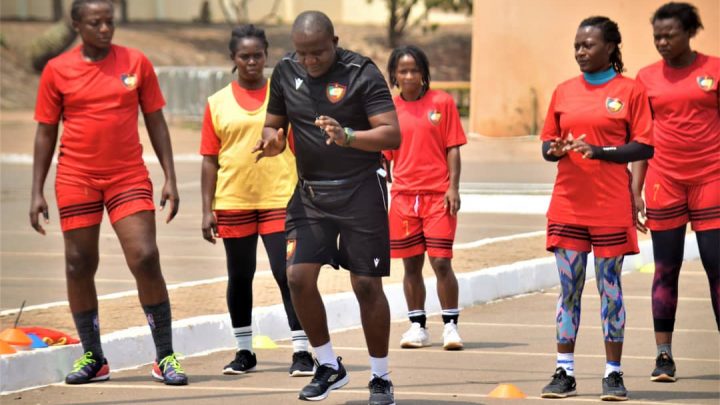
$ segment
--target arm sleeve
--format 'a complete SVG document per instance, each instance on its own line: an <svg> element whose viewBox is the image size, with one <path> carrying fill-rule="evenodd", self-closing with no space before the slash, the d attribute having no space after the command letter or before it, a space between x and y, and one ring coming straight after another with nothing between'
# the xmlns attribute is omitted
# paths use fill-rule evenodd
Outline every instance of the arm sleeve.
<svg viewBox="0 0 720 405"><path fill-rule="evenodd" d="M37 122L47 124L57 124L60 119L62 111L63 98L55 83L55 75L51 64L47 64L42 73L39 84L36 104L34 118Z"/></svg>
<svg viewBox="0 0 720 405"><path fill-rule="evenodd" d="M219 155L221 144L220 140L216 133L212 119L212 115L209 104L206 104L201 132L201 139L200 154L210 156L215 155Z"/></svg>
<svg viewBox="0 0 720 405"><path fill-rule="evenodd" d="M364 96L364 105L366 113L369 117L396 109L395 108L392 97L384 78L375 64L369 63L364 69L363 75L366 82Z"/></svg>
<svg viewBox="0 0 720 405"><path fill-rule="evenodd" d="M157 77L152 64L144 55L141 56L140 71L140 86L138 90L141 109L144 114L152 113L162 109L165 105L165 101L162 94Z"/></svg>
<svg viewBox="0 0 720 405"><path fill-rule="evenodd" d="M558 90L556 89L553 93L552 97L549 104L547 113L543 128L540 137L542 141L549 141L562 136L562 133L559 122L559 115L556 111L557 94Z"/></svg>
<svg viewBox="0 0 720 405"><path fill-rule="evenodd" d="M281 68L282 70L282 64L278 63L273 70L270 81L270 92L267 109L268 113L280 116L287 116L286 107L284 97L283 88L281 84L282 78Z"/></svg>
<svg viewBox="0 0 720 405"><path fill-rule="evenodd" d="M616 146L604 147L590 145L593 152L593 159L603 160L618 163L627 163L640 160L646 160L652 158L654 153L654 149L653 146L637 142L638 141L631 141L630 143L615 147Z"/></svg>
<svg viewBox="0 0 720 405"><path fill-rule="evenodd" d="M461 123L460 116L453 98L448 94L446 92L445 107L444 105L445 115L447 118L444 122L444 133L446 137L447 144L447 148L464 145L467 143L467 139Z"/></svg>

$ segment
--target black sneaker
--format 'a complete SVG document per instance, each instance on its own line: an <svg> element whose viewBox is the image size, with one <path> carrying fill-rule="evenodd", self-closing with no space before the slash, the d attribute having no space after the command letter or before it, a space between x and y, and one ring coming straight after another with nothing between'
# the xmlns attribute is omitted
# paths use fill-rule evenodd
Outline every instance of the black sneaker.
<svg viewBox="0 0 720 405"><path fill-rule="evenodd" d="M327 365L318 365L311 383L304 387L299 394L299 399L309 401L318 401L326 398L331 390L338 389L349 383L349 377L344 367L341 362L341 357L337 358L339 369L335 370Z"/></svg>
<svg viewBox="0 0 720 405"><path fill-rule="evenodd" d="M622 372L612 372L607 377L602 379L602 394L599 398L604 401L624 401L628 400L627 391L623 383Z"/></svg>
<svg viewBox="0 0 720 405"><path fill-rule="evenodd" d="M377 376L373 376L373 379L369 382L368 387L370 392L369 401L369 405L395 405L394 396L394 391L392 382Z"/></svg>
<svg viewBox="0 0 720 405"><path fill-rule="evenodd" d="M235 359L225 366L223 370L223 374L230 375L244 374L245 373L255 371L256 366L257 364L256 355L247 350L241 350L236 353Z"/></svg>
<svg viewBox="0 0 720 405"><path fill-rule="evenodd" d="M566 372L562 367L558 367L555 372L550 383L543 388L541 398L564 398L577 395L576 388L576 382L574 376L568 376Z"/></svg>
<svg viewBox="0 0 720 405"><path fill-rule="evenodd" d="M654 370L651 375L651 381L658 382L675 382L676 380L675 374L676 370L675 364L673 359L666 352L662 352L656 359L656 366Z"/></svg>
<svg viewBox="0 0 720 405"><path fill-rule="evenodd" d="M306 376L310 376L314 375L315 365L312 356L309 352L305 351L294 352L292 359L292 364L289 370L289 374L293 377Z"/></svg>
<svg viewBox="0 0 720 405"><path fill-rule="evenodd" d="M106 359L96 359L92 352L88 351L79 359L74 362L73 369L70 373L68 373L65 379L65 384L83 384L100 381L108 380L110 376L108 363Z"/></svg>

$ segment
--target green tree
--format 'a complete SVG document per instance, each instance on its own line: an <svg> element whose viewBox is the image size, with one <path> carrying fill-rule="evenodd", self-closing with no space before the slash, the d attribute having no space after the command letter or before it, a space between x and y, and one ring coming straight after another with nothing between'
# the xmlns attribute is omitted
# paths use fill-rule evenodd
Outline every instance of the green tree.
<svg viewBox="0 0 720 405"><path fill-rule="evenodd" d="M473 0L385 0L389 13L387 37L389 45L393 48L397 46L406 29L411 26L418 26L426 23L429 12L434 9L437 9L450 11L472 13ZM418 18L412 19L411 14L414 7L423 3L425 11ZM375 0L368 0L369 3Z"/></svg>

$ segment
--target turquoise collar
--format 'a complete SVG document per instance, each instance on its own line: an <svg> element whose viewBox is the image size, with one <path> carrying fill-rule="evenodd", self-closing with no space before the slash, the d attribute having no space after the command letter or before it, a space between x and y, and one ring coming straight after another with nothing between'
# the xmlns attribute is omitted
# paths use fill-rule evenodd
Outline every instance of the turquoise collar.
<svg viewBox="0 0 720 405"><path fill-rule="evenodd" d="M604 84L608 82L617 76L617 72L611 67L604 71L593 73L583 73L583 77L589 84L596 85L600 85Z"/></svg>

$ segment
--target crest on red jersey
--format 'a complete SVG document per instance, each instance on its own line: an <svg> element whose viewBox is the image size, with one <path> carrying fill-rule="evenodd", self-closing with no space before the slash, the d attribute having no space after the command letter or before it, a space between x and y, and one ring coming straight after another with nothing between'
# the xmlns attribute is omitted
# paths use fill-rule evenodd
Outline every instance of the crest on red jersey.
<svg viewBox="0 0 720 405"><path fill-rule="evenodd" d="M699 86L702 90L708 92L712 90L715 83L715 79L711 76L707 75L703 76L698 76L696 79Z"/></svg>
<svg viewBox="0 0 720 405"><path fill-rule="evenodd" d="M326 89L326 95L330 102L335 103L339 102L346 94L347 87L341 84L337 83L330 83Z"/></svg>
<svg viewBox="0 0 720 405"><path fill-rule="evenodd" d="M138 81L136 76L131 74L122 74L120 77L122 83L128 90L132 90L136 88L137 86Z"/></svg>
<svg viewBox="0 0 720 405"><path fill-rule="evenodd" d="M610 113L616 113L620 112L623 108L625 104L620 100L621 99L608 97L606 100L605 105L607 109Z"/></svg>
<svg viewBox="0 0 720 405"><path fill-rule="evenodd" d="M437 125L439 124L442 117L442 114L437 110L431 110L428 114L428 118L433 125Z"/></svg>

